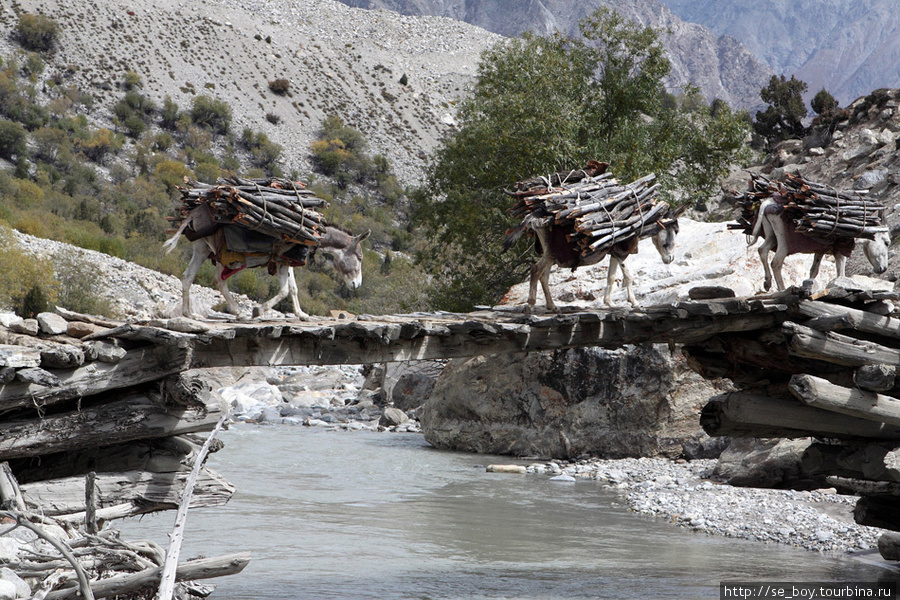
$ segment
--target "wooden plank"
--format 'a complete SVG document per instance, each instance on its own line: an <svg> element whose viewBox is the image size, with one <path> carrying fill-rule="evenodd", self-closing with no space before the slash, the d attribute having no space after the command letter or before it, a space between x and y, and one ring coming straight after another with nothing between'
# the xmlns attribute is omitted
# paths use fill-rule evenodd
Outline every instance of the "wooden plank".
<svg viewBox="0 0 900 600"><path fill-rule="evenodd" d="M789 388L796 398L807 405L864 419L900 426L900 399L877 393L853 388L848 388L835 385L824 379L806 374L798 374L791 377Z"/></svg>
<svg viewBox="0 0 900 600"><path fill-rule="evenodd" d="M98 443L115 444L127 441L179 435L186 433L211 430L222 413L215 404L205 408L164 406L140 394L136 394L120 400L97 406L50 416L40 419L23 419L0 423L0 460L46 455L59 452L77 451L82 449L96 447Z"/></svg>
<svg viewBox="0 0 900 600"><path fill-rule="evenodd" d="M117 363L94 362L74 369L53 372L60 379L59 384L51 387L21 382L14 382L0 386L0 411L29 406L43 407L64 400L137 385L177 373L188 368L190 353L189 349L167 346L149 346L128 351L125 357Z"/></svg>

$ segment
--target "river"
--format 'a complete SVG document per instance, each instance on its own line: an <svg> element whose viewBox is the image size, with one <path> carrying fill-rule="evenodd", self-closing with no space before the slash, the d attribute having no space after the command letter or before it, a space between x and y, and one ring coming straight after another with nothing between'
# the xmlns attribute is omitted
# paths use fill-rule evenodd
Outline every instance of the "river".
<svg viewBox="0 0 900 600"><path fill-rule="evenodd" d="M181 558L251 551L253 560L241 574L209 581L218 587L211 600L394 599L474 599L719 598L720 581L877 581L886 570L854 559L829 557L791 547L709 536L629 511L617 494L593 481L553 482L546 476L485 473L484 464L514 462L510 458L442 451L431 448L421 435L238 424L220 435L226 448L210 457L209 465L238 487L227 506L189 511ZM119 523L124 539L150 538L163 545L174 522L174 511Z"/></svg>

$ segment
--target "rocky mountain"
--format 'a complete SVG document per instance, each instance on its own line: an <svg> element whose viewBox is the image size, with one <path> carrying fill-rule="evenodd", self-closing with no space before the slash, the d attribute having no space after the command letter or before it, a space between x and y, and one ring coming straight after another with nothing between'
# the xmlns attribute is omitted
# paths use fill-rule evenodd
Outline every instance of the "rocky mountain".
<svg viewBox="0 0 900 600"><path fill-rule="evenodd" d="M793 74L809 84L809 94L813 95L824 87L844 105L878 88L900 86L900 71L896 68L900 55L900 13L894 0L660 0L673 12L686 21L702 24L717 34L731 36L741 41L746 48L778 73Z"/></svg>
<svg viewBox="0 0 900 600"><path fill-rule="evenodd" d="M771 69L752 54L733 37L714 34L706 28L679 18L659 0L534 0L526 2L512 0L340 0L349 6L370 9L383 9L407 15L437 15L464 21L505 36L514 36L528 30L543 35L559 31L572 34L577 33L579 21L602 6L614 9L622 16L644 25L663 30L662 41L674 69L667 83L671 91L676 92L687 82L700 86L707 98L722 98L734 107L754 109L762 105L758 93L772 75Z"/></svg>
<svg viewBox="0 0 900 600"><path fill-rule="evenodd" d="M188 4L171 0L123 4L115 0L20 0L0 4L0 56L10 57L19 49L10 38L21 12L46 14L58 22L60 28L58 50L44 58L48 64L43 77L90 92L97 99L88 117L101 126L112 127L112 106L125 94L120 85L129 70L141 75L144 92L160 105L167 94L184 110L198 94L228 102L233 112L232 130L239 136L244 127L265 133L270 140L283 146L286 168L309 174L309 145L326 116L336 115L366 136L372 152L387 155L402 183L412 183L420 176L424 156L453 124L454 106L472 79L480 53L503 37L459 21L440 17L413 18L392 13L357 10L331 0L202 0ZM283 78L290 81L289 93L280 96L269 89L268 82Z"/></svg>

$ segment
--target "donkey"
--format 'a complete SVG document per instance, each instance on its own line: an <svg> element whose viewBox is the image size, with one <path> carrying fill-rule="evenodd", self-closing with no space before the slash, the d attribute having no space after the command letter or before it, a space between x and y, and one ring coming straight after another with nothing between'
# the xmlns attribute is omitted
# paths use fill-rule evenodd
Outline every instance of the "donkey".
<svg viewBox="0 0 900 600"><path fill-rule="evenodd" d="M302 261L293 261L284 256L299 245L278 241L272 245L270 254L255 264L246 261L232 269L221 260L215 260L222 245L215 233L194 240L192 257L182 277L182 316L195 317L190 294L190 288L200 268L207 259L213 259L216 265L215 278L217 285L225 300L228 313L239 315L239 307L227 285L227 279L230 275L247 266L254 267L268 265L271 273L279 277L279 289L275 296L253 309L253 317L261 316L290 294L294 312L299 320L309 320L309 315L302 310L299 302L297 285L292 266L305 264L306 252L302 253ZM331 256L335 267L346 286L353 291L362 285L362 254L361 242L370 235L371 230L355 236L350 232L334 226L329 226L314 248ZM191 224L195 213L193 211L184 221L175 234L163 244L167 254L174 250L180 237Z"/></svg>
<svg viewBox="0 0 900 600"><path fill-rule="evenodd" d="M537 287L539 281L546 301L547 310L556 312L558 310L552 298L549 286L549 275L553 265L574 270L580 266L587 266L599 263L606 256L602 252L583 261L567 240L565 230L548 226L535 226L533 230L536 236L535 248L540 255L539 260L531 267L529 291L526 310L531 311L536 303ZM616 243L608 252L610 259L603 303L608 306L613 306L612 295L618 270L621 267L628 302L633 306L638 306L632 287L633 278L625 263L626 258L631 254L636 252L640 237L635 237ZM674 261L674 250L679 229L677 220L680 210L670 210L666 218L672 221L651 238L665 265Z"/></svg>
<svg viewBox="0 0 900 600"><path fill-rule="evenodd" d="M817 277L822 259L825 254L833 254L838 278L845 276L846 261L854 248L854 239L841 239L830 242L817 240L796 231L794 223L784 216L775 194L761 203L748 245L753 246L761 235L764 239L758 250L765 274L764 283L764 291L770 291L773 275L779 292L785 289L782 273L783 263L787 256L800 253L815 254L809 276L813 281ZM862 242L863 252L873 267L875 274L885 273L888 266L888 252L891 242L888 227L872 228L874 235L871 239L866 238ZM768 256L774 249L775 255L769 265Z"/></svg>

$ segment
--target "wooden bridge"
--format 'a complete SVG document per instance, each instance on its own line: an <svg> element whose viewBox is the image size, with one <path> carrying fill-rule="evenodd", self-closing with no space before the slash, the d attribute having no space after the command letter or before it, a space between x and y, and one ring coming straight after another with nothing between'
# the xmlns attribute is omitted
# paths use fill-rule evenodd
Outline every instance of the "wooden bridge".
<svg viewBox="0 0 900 600"><path fill-rule="evenodd" d="M177 507L190 463L201 442L194 434L212 430L224 412L198 370L220 367L377 363L566 349L583 346L617 348L631 344L664 343L680 346L693 368L706 378L730 378L737 390L709 400L700 417L701 424L710 435L820 438L803 466L841 489L861 495L856 514L858 522L900 532L896 498L900 489L900 439L900 384L894 374L900 363L900 319L892 316L897 294L835 287L815 299L804 289L747 298L724 297L723 290L695 289L691 299L670 305L634 309L566 310L558 314L527 314L519 308L497 307L463 314L437 313L317 319L310 321L200 321L177 318L131 324L58 310L56 325L42 323L43 333L18 324L0 330L0 504L67 522L115 518ZM192 505L221 505L233 492L233 486L205 467ZM85 474L96 473L102 493L93 504L85 495Z"/></svg>

